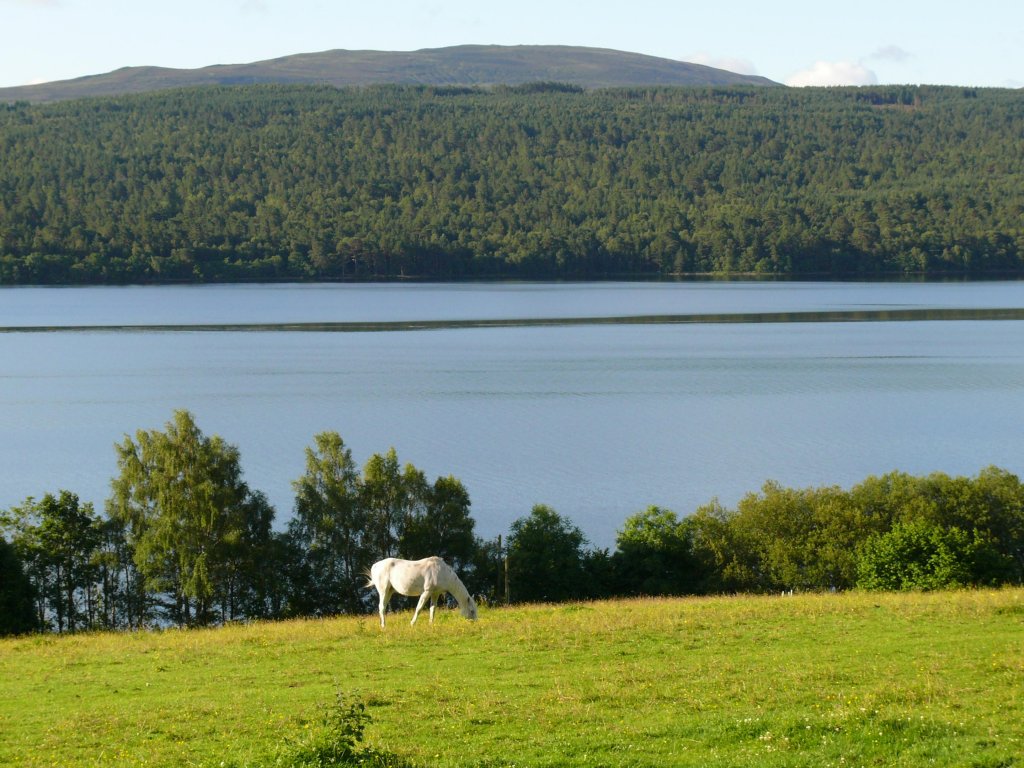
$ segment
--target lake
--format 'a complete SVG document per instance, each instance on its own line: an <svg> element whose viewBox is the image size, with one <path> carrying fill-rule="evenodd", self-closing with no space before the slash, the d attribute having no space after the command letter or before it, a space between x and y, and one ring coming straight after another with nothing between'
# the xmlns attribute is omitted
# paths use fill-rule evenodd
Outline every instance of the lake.
<svg viewBox="0 0 1024 768"><path fill-rule="evenodd" d="M1020 474L1024 467L1024 282L924 283L689 282L685 283L542 283L0 288L0 509L65 488L102 509L116 465L113 445L138 429L162 428L176 408L189 409L202 429L239 447L246 481L269 496L282 527L292 507L291 482L304 472L304 451L318 431L339 431L358 463L390 448L433 478L453 473L469 490L479 535L493 538L537 503L548 504L580 526L596 546L611 547L624 518L654 503L686 515L716 497L729 507L770 479L795 487L853 483L892 470L973 475L990 463Z"/></svg>

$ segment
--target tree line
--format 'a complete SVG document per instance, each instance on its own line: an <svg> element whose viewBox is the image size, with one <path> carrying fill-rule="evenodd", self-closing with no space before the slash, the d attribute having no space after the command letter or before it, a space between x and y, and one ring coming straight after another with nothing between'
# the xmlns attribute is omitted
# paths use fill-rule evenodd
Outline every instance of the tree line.
<svg viewBox="0 0 1024 768"><path fill-rule="evenodd" d="M282 532L273 530L274 508L243 481L238 450L218 436L205 436L187 411L178 411L162 430L141 430L116 446L118 469L103 516L68 490L29 499L0 515L0 633L208 625L238 620L358 613L373 610L374 598L366 586L366 571L379 558L442 556L458 570L470 591L493 600L554 601L622 596L844 589L927 589L1024 583L1024 487L1015 475L992 466L971 479L940 474L916 477L897 472L867 479L850 490L831 487L796 490L769 483L730 510L713 501L685 517L655 506L628 517L619 531L614 551L592 547L574 523L543 503L513 522L505 542L477 537L466 487L451 475L430 481L411 464L400 465L395 450L373 455L360 470L339 434L324 431L307 450L305 473L296 480L293 515Z"/></svg>
<svg viewBox="0 0 1024 768"><path fill-rule="evenodd" d="M41 105L0 104L0 284L426 278L661 276L704 273L832 276L896 274L994 275L1024 268L1024 155L1020 147L1024 102L1016 91L925 86L810 89L760 88L627 88L589 91L539 84L515 88L245 86L200 88Z"/></svg>

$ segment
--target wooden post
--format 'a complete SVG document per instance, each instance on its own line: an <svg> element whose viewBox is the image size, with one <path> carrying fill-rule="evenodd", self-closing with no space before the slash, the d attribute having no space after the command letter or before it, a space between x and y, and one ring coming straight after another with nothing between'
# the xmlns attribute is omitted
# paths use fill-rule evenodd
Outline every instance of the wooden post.
<svg viewBox="0 0 1024 768"><path fill-rule="evenodd" d="M497 538L497 570L495 588L495 599L498 600L502 594L502 563L503 559L502 544L502 536L500 533Z"/></svg>
<svg viewBox="0 0 1024 768"><path fill-rule="evenodd" d="M504 600L506 605L510 604L510 590L509 567L509 560L507 554L504 558Z"/></svg>

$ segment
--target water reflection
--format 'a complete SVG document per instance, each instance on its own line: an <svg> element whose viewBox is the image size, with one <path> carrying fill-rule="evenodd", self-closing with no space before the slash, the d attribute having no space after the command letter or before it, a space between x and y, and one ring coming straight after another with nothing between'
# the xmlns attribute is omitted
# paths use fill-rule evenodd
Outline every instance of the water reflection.
<svg viewBox="0 0 1024 768"><path fill-rule="evenodd" d="M373 332L483 328L562 326L585 325L632 325L794 323L885 322L975 320L1024 320L1024 308L932 308L928 309L848 310L793 312L722 313L563 317L537 317L428 320L265 323L215 323L54 325L0 326L1 333L100 331L119 332L202 331L213 332L273 331L316 332Z"/></svg>

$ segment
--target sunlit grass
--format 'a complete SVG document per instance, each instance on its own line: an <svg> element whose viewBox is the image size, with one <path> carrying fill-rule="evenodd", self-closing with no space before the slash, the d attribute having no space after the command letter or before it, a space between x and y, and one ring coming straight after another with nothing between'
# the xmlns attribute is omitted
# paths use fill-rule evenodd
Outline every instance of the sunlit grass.
<svg viewBox="0 0 1024 768"><path fill-rule="evenodd" d="M1015 765L1024 750L1024 589L920 595L858 594L617 601L485 610L474 624L449 611L410 628L407 614L392 615L383 633L373 617L231 626L215 630L38 637L0 641L0 765L263 765L283 741L297 736L320 705L332 702L337 691L369 705L368 742L424 765L709 765L821 766L826 765Z"/></svg>

